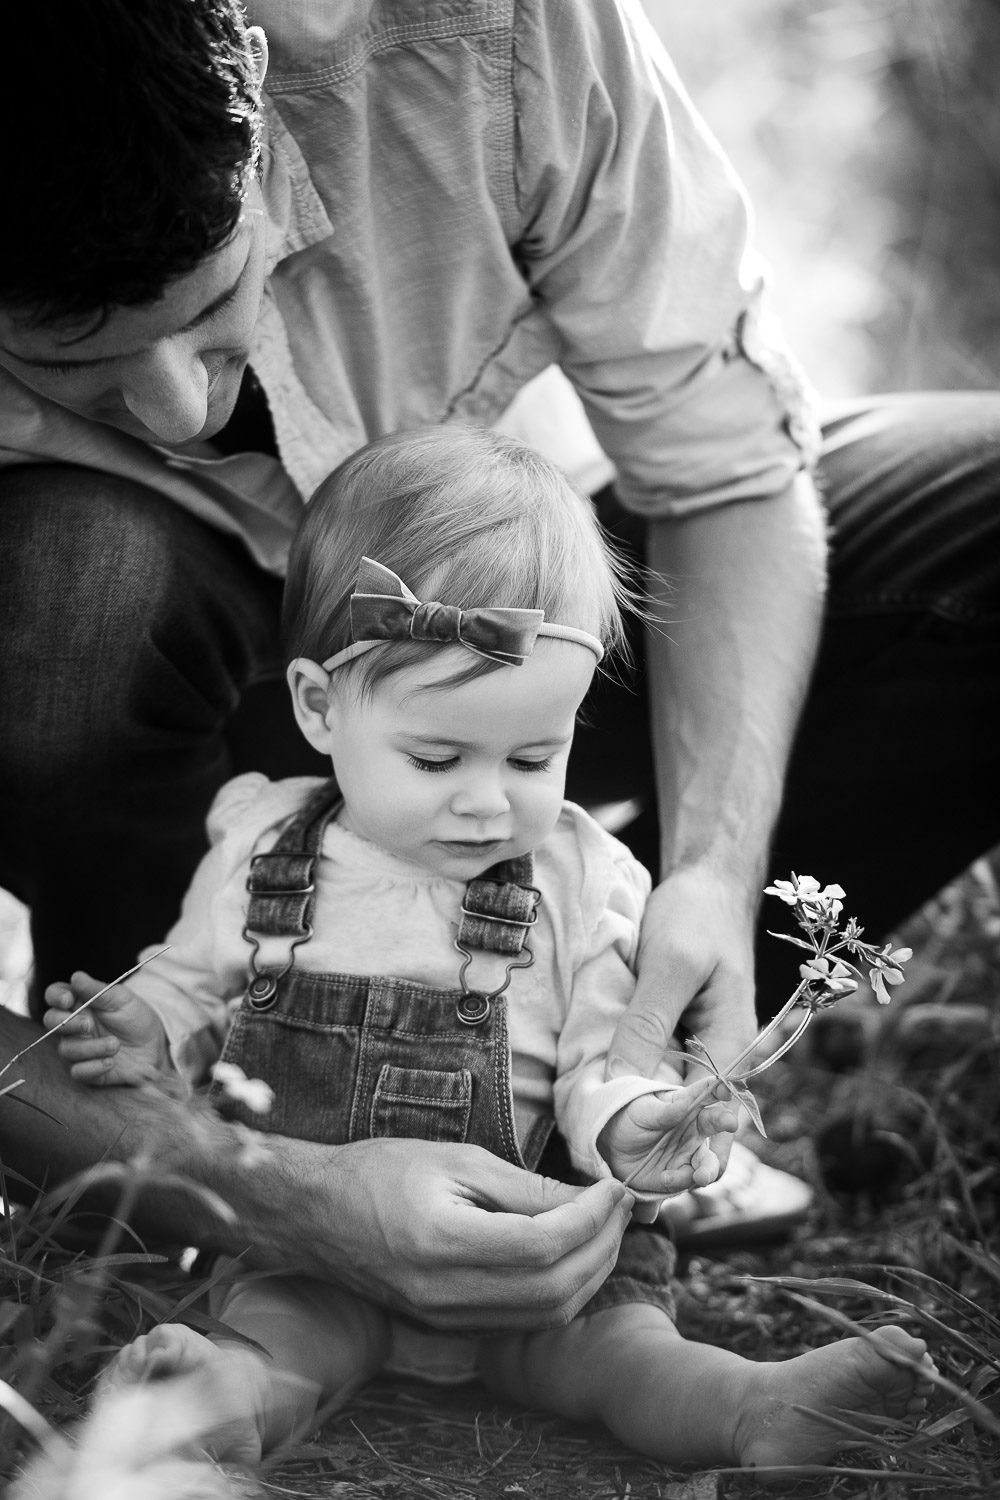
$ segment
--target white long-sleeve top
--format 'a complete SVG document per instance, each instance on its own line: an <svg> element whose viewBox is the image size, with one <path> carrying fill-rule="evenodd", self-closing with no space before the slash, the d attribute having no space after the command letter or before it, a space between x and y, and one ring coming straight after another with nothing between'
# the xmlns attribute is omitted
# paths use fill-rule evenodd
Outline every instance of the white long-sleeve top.
<svg viewBox="0 0 1000 1500"><path fill-rule="evenodd" d="M522 1142L539 1114L553 1112L576 1166L590 1177L611 1175L597 1148L598 1135L611 1116L635 1097L664 1089L664 1082L634 1077L604 1081L605 1055L616 1024L632 995L639 928L651 878L626 848L577 806L565 803L555 831L535 853L535 883L542 897L529 939L534 965L514 972L507 994L515 1116ZM178 1072L194 1087L203 1082L245 988L251 947L242 935L247 907L246 877L251 856L273 847L279 830L319 782L303 777L273 783L257 772L235 778L219 792L208 817L210 848L194 876L177 922L166 939L171 946L137 973L129 985L160 1014ZM314 936L294 952L299 971L397 975L441 988L455 988L461 959L454 948L464 884L400 859L331 821L326 831L315 875ZM499 954L476 953L466 977L473 988L493 990L503 981L505 961ZM282 965L289 945L286 939L264 940L258 963Z"/></svg>

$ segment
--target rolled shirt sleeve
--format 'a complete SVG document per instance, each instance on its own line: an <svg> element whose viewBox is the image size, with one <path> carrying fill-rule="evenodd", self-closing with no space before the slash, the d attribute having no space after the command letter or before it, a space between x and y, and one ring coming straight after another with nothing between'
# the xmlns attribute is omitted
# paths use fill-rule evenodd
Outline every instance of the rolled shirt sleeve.
<svg viewBox="0 0 1000 1500"><path fill-rule="evenodd" d="M689 100L639 4L621 0L583 6L576 0L547 0L546 5L519 6L515 45L518 194L525 230L517 250L533 297L562 340L561 366L576 388L600 445L615 466L620 497L628 507L651 516L680 514L735 500L779 494L814 459L818 440L812 393L767 309L764 265L752 247L749 206L734 171Z"/></svg>

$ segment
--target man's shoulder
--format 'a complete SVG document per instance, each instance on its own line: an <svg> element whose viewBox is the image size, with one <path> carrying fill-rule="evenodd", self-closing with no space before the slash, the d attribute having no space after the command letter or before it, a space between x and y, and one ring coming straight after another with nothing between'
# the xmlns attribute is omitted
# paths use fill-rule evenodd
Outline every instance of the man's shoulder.
<svg viewBox="0 0 1000 1500"><path fill-rule="evenodd" d="M335 5L326 0L303 0L291 7L286 0L247 0L248 21L263 28L269 43L268 89L289 87L326 74L326 82L335 82L337 71L354 71L396 48L446 37L512 31L518 0L411 0L339 0Z"/></svg>

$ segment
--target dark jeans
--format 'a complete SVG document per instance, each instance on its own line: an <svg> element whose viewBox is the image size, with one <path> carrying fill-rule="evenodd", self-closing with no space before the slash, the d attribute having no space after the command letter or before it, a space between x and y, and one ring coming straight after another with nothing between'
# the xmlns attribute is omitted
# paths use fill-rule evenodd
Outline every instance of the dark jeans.
<svg viewBox="0 0 1000 1500"><path fill-rule="evenodd" d="M109 979L167 931L204 842L203 818L216 788L239 769L259 768L271 775L329 771L299 737L288 709L277 642L279 584L253 566L242 548L171 504L123 480L71 468L22 468L0 475L0 526L4 535L0 741L0 883L30 905L36 956L35 991L80 966ZM769 873L785 877L791 869L842 884L869 937L885 935L975 858L1000 842L994 721L1000 674L1000 395L955 393L858 401L830 418L821 478L834 530L831 591L820 655L794 753ZM574 749L569 795L585 803L641 797L646 812L623 836L655 868L655 820L644 693L604 684ZM782 997L795 973L794 951L765 936L758 956L763 1010Z"/></svg>

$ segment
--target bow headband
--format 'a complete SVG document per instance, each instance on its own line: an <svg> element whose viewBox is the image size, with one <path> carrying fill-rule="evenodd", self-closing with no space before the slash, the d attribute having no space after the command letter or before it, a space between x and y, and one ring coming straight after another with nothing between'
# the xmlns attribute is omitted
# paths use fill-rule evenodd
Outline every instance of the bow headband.
<svg viewBox="0 0 1000 1500"><path fill-rule="evenodd" d="M538 635L568 640L588 648L600 662L604 653L600 640L578 628L545 622L543 609L475 608L465 610L436 602L421 602L393 571L364 556L350 601L352 644L322 663L327 673L389 640L412 640L460 645L473 653L502 664L518 666L531 654Z"/></svg>

